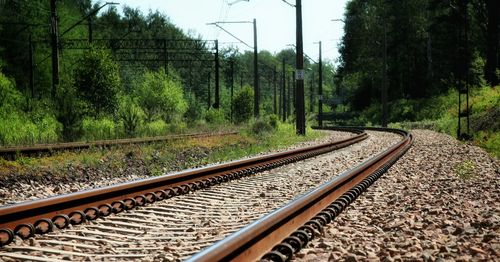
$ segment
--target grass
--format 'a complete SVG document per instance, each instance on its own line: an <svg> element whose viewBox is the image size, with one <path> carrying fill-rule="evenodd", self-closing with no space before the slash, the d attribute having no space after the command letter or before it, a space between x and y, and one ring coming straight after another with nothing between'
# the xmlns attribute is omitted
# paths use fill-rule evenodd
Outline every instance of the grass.
<svg viewBox="0 0 500 262"><path fill-rule="evenodd" d="M472 143L483 148L493 156L500 159L500 86L495 87L484 87L472 89L469 100L471 107L470 123L472 138ZM448 94L418 102L422 105L414 110L415 117L413 121L407 121L391 123L390 127L397 127L405 129L429 129L448 134L457 138L458 114L457 99L458 95L456 91L452 90ZM462 107L465 108L465 101ZM463 122L464 127L466 122Z"/></svg>
<svg viewBox="0 0 500 262"><path fill-rule="evenodd" d="M293 125L280 123L275 130L257 135L251 131L251 127L246 127L239 134L216 137L194 138L147 144L142 144L119 146L105 149L95 148L84 149L79 151L56 152L52 155L38 158L20 157L14 161L0 160L0 177L12 175L49 174L56 176L71 176L74 169L97 169L104 174L109 174L113 176L126 175L128 168L142 168L141 171L153 176L158 175L171 171L197 167L213 163L233 160L267 151L279 149L301 142L318 138L324 135L324 133L308 128L306 136L297 136Z"/></svg>
<svg viewBox="0 0 500 262"><path fill-rule="evenodd" d="M465 161L461 163L460 163L455 166L455 171L456 175L462 179L466 180L474 178L475 174L475 166L473 162L471 161Z"/></svg>

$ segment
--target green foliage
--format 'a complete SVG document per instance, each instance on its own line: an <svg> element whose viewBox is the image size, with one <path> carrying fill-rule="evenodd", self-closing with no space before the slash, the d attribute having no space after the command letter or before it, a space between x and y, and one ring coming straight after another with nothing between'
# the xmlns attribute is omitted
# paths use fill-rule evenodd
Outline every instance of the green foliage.
<svg viewBox="0 0 500 262"><path fill-rule="evenodd" d="M0 145L25 145L39 143L48 143L57 142L59 139L59 134L61 130L61 126L57 121L53 115L44 115L35 120L30 119L28 115L20 111L8 112L10 113L0 112Z"/></svg>
<svg viewBox="0 0 500 262"><path fill-rule="evenodd" d="M59 135L61 131L61 126L57 121L52 113L39 108L32 114L28 114L21 110L24 99L23 95L15 88L14 82L9 79L0 71L0 145L8 145L31 144L38 143L55 142L59 140Z"/></svg>
<svg viewBox="0 0 500 262"><path fill-rule="evenodd" d="M500 131L491 131L487 130L485 131L479 131L475 133L474 134L474 141L480 146L484 148L488 151L494 156L498 159L500 159Z"/></svg>
<svg viewBox="0 0 500 262"><path fill-rule="evenodd" d="M224 110L211 108L205 112L205 120L207 123L214 124L222 124L226 122L225 116L223 111Z"/></svg>
<svg viewBox="0 0 500 262"><path fill-rule="evenodd" d="M188 123L192 123L199 119L203 116L203 107L196 98L196 96L192 93L188 93L186 96L187 105L187 109L184 115L185 118Z"/></svg>
<svg viewBox="0 0 500 262"><path fill-rule="evenodd" d="M138 105L136 101L130 96L125 96L120 99L120 103L118 113L118 118L122 121L124 128L125 135L128 137L132 137L136 135L136 132L138 128L142 123L144 121L145 115L142 109Z"/></svg>
<svg viewBox="0 0 500 262"><path fill-rule="evenodd" d="M486 81L484 77L485 59L481 57L481 55L477 52L476 51L473 55L469 70L469 76L470 82L469 84L477 87L486 86Z"/></svg>
<svg viewBox="0 0 500 262"><path fill-rule="evenodd" d="M92 116L97 117L104 114L113 114L118 106L118 94L120 90L120 79L118 66L113 60L109 52L102 49L95 48L91 48L80 60L75 70L74 77L75 86L78 94L82 99L88 103L90 107L88 111Z"/></svg>
<svg viewBox="0 0 500 262"><path fill-rule="evenodd" d="M113 139L117 138L117 129L115 123L112 119L107 118L103 118L97 119L91 118L87 118L83 119L83 128L84 134L83 139L87 141L99 140L108 139Z"/></svg>
<svg viewBox="0 0 500 262"><path fill-rule="evenodd" d="M470 179L474 177L475 175L475 166L473 162L471 161L465 161L461 163L460 163L455 166L455 172L457 175L458 176L463 179Z"/></svg>
<svg viewBox="0 0 500 262"><path fill-rule="evenodd" d="M268 122L273 129L277 129L280 122L279 120L279 116L272 114L267 117L268 118Z"/></svg>
<svg viewBox="0 0 500 262"><path fill-rule="evenodd" d="M187 104L184 99L183 88L177 76L173 73L166 74L164 70L162 69L156 72L146 72L142 81L136 84L134 92L139 104L145 111L147 121L153 121L159 119L169 122L180 119L187 110Z"/></svg>
<svg viewBox="0 0 500 262"><path fill-rule="evenodd" d="M167 134L168 126L162 119L151 122L149 122L144 125L140 128L140 133L144 136L158 136Z"/></svg>
<svg viewBox="0 0 500 262"><path fill-rule="evenodd" d="M268 116L259 118L254 121L250 124L250 127L251 133L259 136L263 135L267 135L273 133L279 128L280 124L280 122L278 116L274 115L270 115Z"/></svg>
<svg viewBox="0 0 500 262"><path fill-rule="evenodd" d="M0 108L3 110L14 110L20 108L23 98L22 94L15 88L15 84L12 80L8 78L0 71Z"/></svg>
<svg viewBox="0 0 500 262"><path fill-rule="evenodd" d="M393 120L400 119L406 119L410 121L414 121L415 117L415 101L411 101L406 99L400 99L390 103L389 108L389 121L394 122L396 122Z"/></svg>
<svg viewBox="0 0 500 262"><path fill-rule="evenodd" d="M251 125L251 130L253 134L261 136L261 135L269 133L275 130L270 124L269 122L264 119L258 118L260 119L255 120Z"/></svg>
<svg viewBox="0 0 500 262"><path fill-rule="evenodd" d="M82 136L83 132L82 125L82 121L85 115L86 109L86 103L78 97L76 89L67 82L63 82L60 89L57 90L56 97L57 119L62 125L62 136L65 141L74 141L78 139Z"/></svg>
<svg viewBox="0 0 500 262"><path fill-rule="evenodd" d="M233 99L232 105L233 113L233 118L236 123L242 123L248 121L252 117L253 113L253 102L254 92L251 87L247 85L240 89L235 95Z"/></svg>

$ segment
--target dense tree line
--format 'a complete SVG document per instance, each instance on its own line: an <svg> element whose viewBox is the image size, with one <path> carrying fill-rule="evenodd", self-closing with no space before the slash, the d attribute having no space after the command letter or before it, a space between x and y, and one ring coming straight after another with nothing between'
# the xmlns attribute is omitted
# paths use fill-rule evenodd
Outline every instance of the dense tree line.
<svg viewBox="0 0 500 262"><path fill-rule="evenodd" d="M500 20L500 3L495 0L452 0L448 1L430 0L389 1L385 0L353 0L348 2L344 19L345 31L340 49L341 57L340 66L337 72L337 83L348 91L353 110L363 110L371 104L380 102L381 90L384 79L384 65L387 69L386 76L390 101L401 99L418 99L436 96L461 85L467 74L470 86L480 86L486 83L493 86L499 84L500 70L499 34Z"/></svg>
<svg viewBox="0 0 500 262"><path fill-rule="evenodd" d="M241 103L253 103L250 90L253 86L253 52L241 50L219 45L221 109L213 110L215 79L213 43L198 41L200 37L190 32L186 32L174 25L164 13L149 11L146 15L137 9L124 6L120 12L114 5L97 12L104 3L94 3L90 0L57 0L59 47L59 85L52 89L50 1L7 0L0 3L0 114L0 144L30 143L82 139L111 138L123 136L150 135L160 134L165 130L176 130L199 120L218 123L226 121L244 122L252 116L252 107ZM283 101L282 96L287 95L289 116L293 115L293 88L292 74L295 62L295 53L293 49L286 49L276 54L263 50L259 52L259 79L261 94L261 111L263 115L281 112L274 105L274 88L277 87L277 107ZM197 54L191 54L192 61L178 61L174 59L165 61L123 61L118 59L119 53L138 58L156 53L161 55L161 50L151 50L149 54L143 50L118 50L113 47L116 42L136 39L193 41ZM333 68L331 64L325 63L325 98L333 98ZM317 101L317 72L314 79L312 74L307 75L306 94ZM317 65L306 60L305 65L313 72L318 70ZM68 48L67 43L77 41L82 48ZM283 95L281 89L284 84L287 90ZM313 102L312 109L316 111L317 102ZM232 100L230 85L234 86ZM281 68L285 61L285 73Z"/></svg>

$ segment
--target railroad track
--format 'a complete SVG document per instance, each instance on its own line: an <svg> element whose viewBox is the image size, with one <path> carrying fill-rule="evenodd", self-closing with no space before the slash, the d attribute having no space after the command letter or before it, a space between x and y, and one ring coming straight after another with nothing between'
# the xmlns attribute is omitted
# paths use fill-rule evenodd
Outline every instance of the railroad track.
<svg viewBox="0 0 500 262"><path fill-rule="evenodd" d="M330 161L331 156L318 156L366 139L368 133L347 129L358 133L349 139L330 144L244 160L142 181L21 204L0 209L0 237L4 246L0 251L0 259L24 259L38 261L55 261L59 259L81 260L90 259L112 260L135 259L186 259L197 253L191 260L213 261L239 258L245 260L258 259L284 238L294 245L283 243L265 257L272 259L279 259L291 254L285 250L298 251L297 246L303 246L308 238L314 235L314 231L308 231L328 220L325 214L319 216L325 218L319 222L310 222L303 231L307 234L298 233L297 237L287 237L302 224L296 222L312 218L316 214L292 204L306 197L319 190L309 191L321 183L323 191L332 178L331 172L318 173L317 161ZM295 228L270 225L279 210L290 210L290 204L294 208L306 212L311 217L287 218L289 222L294 221ZM274 235L256 240L245 238L250 231L252 236L265 237L261 234L254 235L255 225L266 225L279 229L280 237ZM347 176L345 172L334 179L342 189L346 189L362 178L360 174ZM300 177L286 168L295 164L282 166L317 155L314 161L306 160L293 168L299 169ZM30 238L35 234L44 234L28 244L18 238ZM400 153L401 142L391 147L392 151ZM407 135L403 149L411 144L411 136ZM54 227L69 227L64 230L51 232ZM381 151L389 145L382 143L377 151ZM258 247L248 246L248 243L262 243ZM344 169L354 163L345 163ZM343 192L329 188L338 194ZM338 153L348 154L349 150ZM371 160L370 165L379 161ZM321 199L322 204L330 204ZM7 245L14 240L17 235L15 243ZM91 222L83 224L85 219ZM317 205L308 204L318 209ZM264 232L270 232L268 227ZM330 197L328 201L336 198Z"/></svg>
<svg viewBox="0 0 500 262"><path fill-rule="evenodd" d="M113 140L100 140L88 142L71 142L63 143L43 144L39 144L28 146L0 147L0 156L10 159L14 158L17 154L28 155L35 155L49 152L65 150L73 150L90 148L95 147L106 147L124 145L143 143L149 143L165 141L170 141L184 139L217 136L224 136L237 134L239 132L218 132L216 133L195 133L174 135L150 137L138 138L117 139Z"/></svg>

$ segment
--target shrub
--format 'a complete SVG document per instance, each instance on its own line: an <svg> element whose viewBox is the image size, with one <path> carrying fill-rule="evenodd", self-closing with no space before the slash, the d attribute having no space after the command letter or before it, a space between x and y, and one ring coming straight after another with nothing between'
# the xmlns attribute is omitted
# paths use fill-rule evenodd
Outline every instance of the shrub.
<svg viewBox="0 0 500 262"><path fill-rule="evenodd" d="M0 70L0 108L3 108L3 110L14 110L20 108L23 100L23 95L17 90L13 81L6 77Z"/></svg>
<svg viewBox="0 0 500 262"><path fill-rule="evenodd" d="M183 122L178 122L174 123L170 123L168 126L168 132L173 133L182 133L186 131L187 129L187 124Z"/></svg>
<svg viewBox="0 0 500 262"><path fill-rule="evenodd" d="M90 111L94 117L107 113L110 114L114 113L118 106L118 94L120 86L120 80L118 66L112 59L111 55L108 52L101 49L91 48L79 62L75 72L74 80L76 89L80 97L90 105L92 109Z"/></svg>
<svg viewBox="0 0 500 262"><path fill-rule="evenodd" d="M256 119L251 125L251 129L252 133L258 135L262 135L266 133L269 133L275 129L270 125L268 121L266 121L263 119Z"/></svg>
<svg viewBox="0 0 500 262"><path fill-rule="evenodd" d="M415 117L415 102L411 100L404 99L400 99L394 101L390 103L388 111L389 111L389 121L393 122L404 121L414 121Z"/></svg>
<svg viewBox="0 0 500 262"><path fill-rule="evenodd" d="M201 118L203 115L203 109L204 107L197 100L195 95L189 92L186 96L187 105L187 109L184 115L185 118L188 123L193 123L197 120Z"/></svg>
<svg viewBox="0 0 500 262"><path fill-rule="evenodd" d="M163 69L156 72L146 72L143 81L135 86L135 94L141 107L145 111L146 117L148 121L153 121L158 119L162 119L168 122L180 119L183 116L187 109L187 104L184 98L183 89L180 81L173 72L170 72L168 76Z"/></svg>
<svg viewBox="0 0 500 262"><path fill-rule="evenodd" d="M273 129L277 129L279 124L279 116L275 115L276 114L272 114L268 116L268 121L270 125Z"/></svg>
<svg viewBox="0 0 500 262"><path fill-rule="evenodd" d="M146 136L156 136L165 135L167 132L168 127L164 120L157 120L156 121L150 122L145 124L140 130L141 135Z"/></svg>
<svg viewBox="0 0 500 262"><path fill-rule="evenodd" d="M240 123L248 121L252 117L253 113L253 100L254 92L250 86L246 85L236 93L233 99L232 105L233 113L233 118L236 123Z"/></svg>
<svg viewBox="0 0 500 262"><path fill-rule="evenodd" d="M205 112L205 120L207 123L216 124L221 124L225 122L226 120L223 111L224 110L211 108Z"/></svg>
<svg viewBox="0 0 500 262"><path fill-rule="evenodd" d="M33 144L36 143L47 143L59 141L59 134L61 131L61 125L57 121L53 115L45 114L34 120L30 119L24 112L16 111L12 111L8 113L4 112L0 113L0 144L5 145Z"/></svg>
<svg viewBox="0 0 500 262"><path fill-rule="evenodd" d="M124 130L126 136L131 137L136 135L137 128L140 126L144 119L145 115L142 109L134 100L134 99L129 96L126 96L121 99L119 108L118 113L118 118L122 121Z"/></svg>
<svg viewBox="0 0 500 262"><path fill-rule="evenodd" d="M95 140L112 139L116 138L116 129L114 121L110 119L106 118L96 119L91 118L87 118L83 120L83 130L84 134L83 138L88 141Z"/></svg>
<svg viewBox="0 0 500 262"><path fill-rule="evenodd" d="M86 103L77 97L76 91L74 87L66 82L60 86L63 88L58 89L56 95L57 119L62 125L62 136L65 141L73 141L78 139L82 136L83 132L82 125L82 121L84 117L86 109Z"/></svg>
<svg viewBox="0 0 500 262"><path fill-rule="evenodd" d="M48 142L55 142L59 140L59 135L61 132L61 125L56 119L53 113L43 108L37 108L33 114L29 115L21 110L24 99L22 94L15 88L15 83L0 72L0 145L11 145L28 144Z"/></svg>

